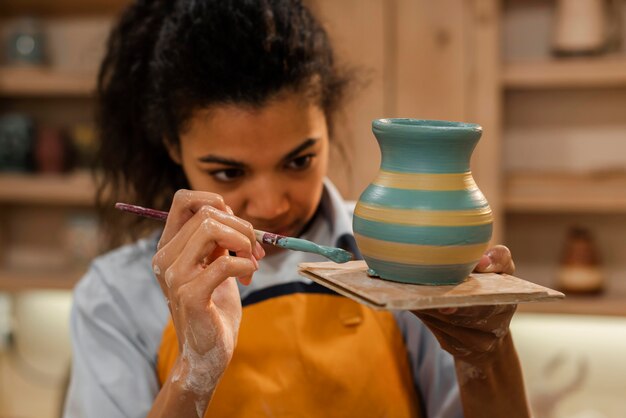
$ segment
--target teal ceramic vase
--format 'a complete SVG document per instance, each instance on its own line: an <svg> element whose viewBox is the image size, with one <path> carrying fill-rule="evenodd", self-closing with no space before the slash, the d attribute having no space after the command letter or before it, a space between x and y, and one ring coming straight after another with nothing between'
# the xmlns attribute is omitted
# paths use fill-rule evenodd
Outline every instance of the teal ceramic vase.
<svg viewBox="0 0 626 418"><path fill-rule="evenodd" d="M479 125L466 123L409 119L382 119L373 121L373 132L380 146L382 157L381 166L376 178L361 195L355 209L353 226L356 242L370 270L371 275L398 282L431 285L447 285L461 282L469 275L486 249L492 234L492 212L486 199L475 183L470 170L470 158L483 130Z"/></svg>

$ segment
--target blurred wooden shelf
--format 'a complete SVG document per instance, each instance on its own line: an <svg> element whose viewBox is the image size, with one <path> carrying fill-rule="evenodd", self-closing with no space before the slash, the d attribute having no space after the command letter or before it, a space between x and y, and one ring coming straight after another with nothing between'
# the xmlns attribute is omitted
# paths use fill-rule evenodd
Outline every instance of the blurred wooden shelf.
<svg viewBox="0 0 626 418"><path fill-rule="evenodd" d="M507 211L512 212L580 212L603 213L626 212L626 172L609 173L581 174L557 173L513 173L506 176L504 191L504 204Z"/></svg>
<svg viewBox="0 0 626 418"><path fill-rule="evenodd" d="M571 58L553 59L541 61L522 61L505 64L502 76L502 82L505 88L514 89L592 87L612 87L621 86L626 87L626 56L613 56L609 57L585 58Z"/></svg>
<svg viewBox="0 0 626 418"><path fill-rule="evenodd" d="M43 290L48 289L71 290L86 272L86 269L75 269L64 271L55 271L50 273L5 269L0 269L0 292L9 292L29 290Z"/></svg>
<svg viewBox="0 0 626 418"><path fill-rule="evenodd" d="M57 97L81 97L88 98L92 96L95 90L96 82L96 75L80 73L76 74L45 68L15 67L0 67L0 95L4 96Z"/></svg>
<svg viewBox="0 0 626 418"><path fill-rule="evenodd" d="M0 3L0 15L3 16L64 16L68 16L104 14L118 14L131 0L58 0L54 1L46 0L2 0Z"/></svg>
<svg viewBox="0 0 626 418"><path fill-rule="evenodd" d="M626 316L626 294L607 294L590 295L586 296L578 295L566 295L566 299L551 302L539 303L526 303L518 305L518 312L531 313L560 314L593 315L618 316Z"/></svg>
<svg viewBox="0 0 626 418"><path fill-rule="evenodd" d="M25 204L65 205L84 206L93 206L95 196L95 186L90 173L81 171L70 174L60 175L11 174L5 173L0 173L0 203Z"/></svg>

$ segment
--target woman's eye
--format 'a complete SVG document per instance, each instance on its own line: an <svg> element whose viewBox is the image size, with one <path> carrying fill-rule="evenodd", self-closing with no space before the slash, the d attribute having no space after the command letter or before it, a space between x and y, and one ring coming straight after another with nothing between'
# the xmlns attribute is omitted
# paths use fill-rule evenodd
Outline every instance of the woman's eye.
<svg viewBox="0 0 626 418"><path fill-rule="evenodd" d="M311 164L314 155L310 154L302 156L296 158L292 160L287 163L287 168L295 170L303 170L309 167Z"/></svg>
<svg viewBox="0 0 626 418"><path fill-rule="evenodd" d="M218 170L210 172L210 175L216 180L220 182L232 182L238 179L244 175L244 171L240 169L225 169L223 170Z"/></svg>

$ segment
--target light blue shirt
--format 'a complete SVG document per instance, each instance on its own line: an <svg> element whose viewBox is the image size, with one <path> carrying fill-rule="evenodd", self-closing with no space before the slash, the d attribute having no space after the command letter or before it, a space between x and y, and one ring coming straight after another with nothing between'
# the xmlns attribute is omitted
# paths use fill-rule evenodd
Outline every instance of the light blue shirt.
<svg viewBox="0 0 626 418"><path fill-rule="evenodd" d="M73 356L71 380L63 418L144 418L149 411L160 388L156 372L158 352L163 331L169 317L166 301L152 271L151 261L156 249L158 234L97 258L75 289L71 318L71 329ZM417 392L422 401L425 415L430 418L463 418L453 359L448 353L442 350L433 335L411 312L394 312L394 315L405 341ZM347 205L332 184L327 179L318 216L303 237L325 245L337 245L339 241L353 246L351 218L352 205ZM250 287L239 286L242 298L258 290L290 281L311 282L297 274L297 264L306 261L323 261L319 256L289 251L262 260Z"/></svg>

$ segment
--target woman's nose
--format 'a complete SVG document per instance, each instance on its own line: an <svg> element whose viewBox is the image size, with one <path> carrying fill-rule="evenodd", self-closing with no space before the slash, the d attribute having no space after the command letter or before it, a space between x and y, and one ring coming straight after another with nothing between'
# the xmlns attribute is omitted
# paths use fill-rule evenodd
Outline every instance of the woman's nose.
<svg viewBox="0 0 626 418"><path fill-rule="evenodd" d="M289 211L290 205L287 192L279 185L274 183L256 184L251 190L247 201L246 208L247 216L252 219L263 220L272 220L277 218Z"/></svg>

